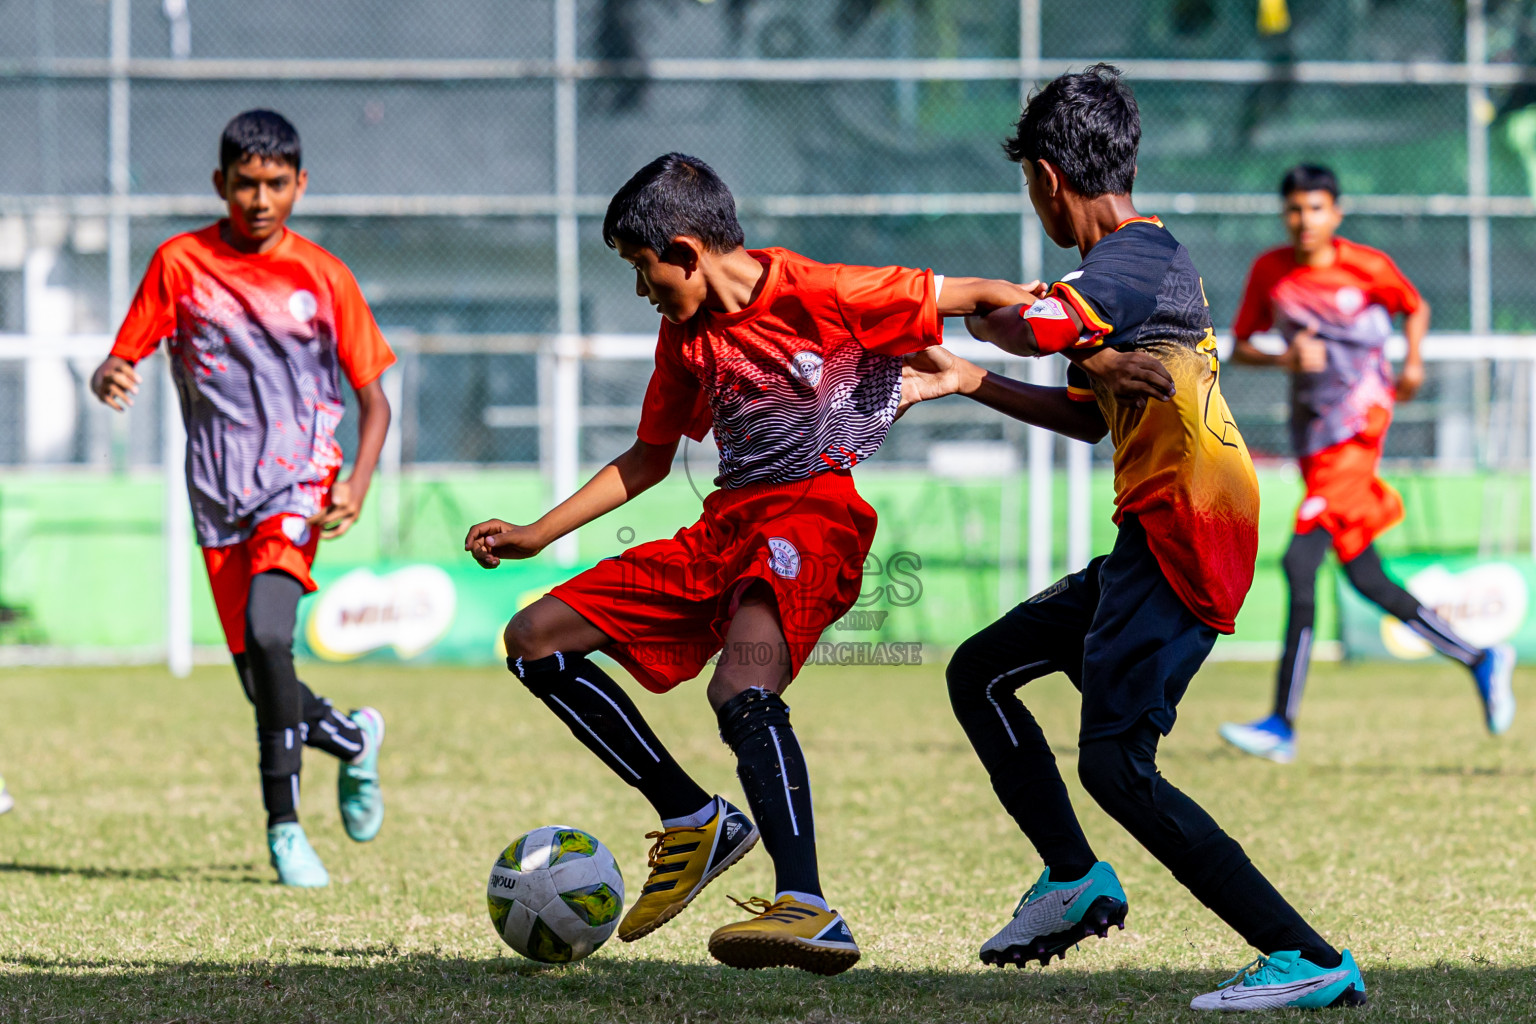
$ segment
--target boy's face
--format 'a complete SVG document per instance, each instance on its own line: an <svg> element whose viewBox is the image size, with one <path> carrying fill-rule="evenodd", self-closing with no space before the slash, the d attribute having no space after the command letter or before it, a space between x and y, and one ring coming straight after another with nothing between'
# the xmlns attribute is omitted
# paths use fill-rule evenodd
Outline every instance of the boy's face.
<svg viewBox="0 0 1536 1024"><path fill-rule="evenodd" d="M1333 195L1327 190L1295 191L1285 196L1283 218L1292 243L1299 253L1311 254L1331 245L1342 220L1342 213Z"/></svg>
<svg viewBox="0 0 1536 1024"><path fill-rule="evenodd" d="M668 321L681 324L692 317L708 297L708 289L699 265L704 246L696 240L682 236L674 240L664 257L649 247L636 245L621 239L615 241L618 255L634 268L636 294L647 299Z"/></svg>
<svg viewBox="0 0 1536 1024"><path fill-rule="evenodd" d="M1073 237L1065 203L1063 183L1059 173L1042 162L1025 160L1020 163L1026 180L1028 194L1035 211L1048 237L1059 247L1069 248L1077 245L1077 240Z"/></svg>
<svg viewBox="0 0 1536 1024"><path fill-rule="evenodd" d="M295 168L290 162L257 156L247 156L228 167L214 171L213 183L220 196L227 202L231 231L254 242L264 242L281 232L296 202L303 194L307 185L307 172Z"/></svg>

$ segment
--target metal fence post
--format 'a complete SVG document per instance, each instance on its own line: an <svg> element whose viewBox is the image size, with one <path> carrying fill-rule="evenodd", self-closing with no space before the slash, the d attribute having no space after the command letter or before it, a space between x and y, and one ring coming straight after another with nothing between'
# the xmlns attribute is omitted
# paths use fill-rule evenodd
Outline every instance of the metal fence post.
<svg viewBox="0 0 1536 1024"><path fill-rule="evenodd" d="M580 361L579 356L580 310L579 227L576 206L577 185L576 0L555 0L555 58L561 74L555 82L555 180L557 201L556 236L559 341L554 354L551 426L554 434L550 447L552 500L562 501L578 488L580 452ZM561 566L573 566L579 558L579 534L574 531L553 545L554 560Z"/></svg>

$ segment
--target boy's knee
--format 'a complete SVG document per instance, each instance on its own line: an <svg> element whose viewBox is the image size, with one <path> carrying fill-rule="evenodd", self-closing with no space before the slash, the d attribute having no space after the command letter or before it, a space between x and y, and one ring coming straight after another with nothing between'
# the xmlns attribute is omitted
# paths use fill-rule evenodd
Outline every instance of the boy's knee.
<svg viewBox="0 0 1536 1024"><path fill-rule="evenodd" d="M999 672L994 659L988 656L985 645L974 636L959 644L946 667L945 676L948 690L952 704L957 704L978 694Z"/></svg>
<svg viewBox="0 0 1536 1024"><path fill-rule="evenodd" d="M1121 743L1114 739L1090 741L1080 746L1078 760L1079 779L1088 795L1114 818L1117 810L1131 800L1143 781L1142 773Z"/></svg>
<svg viewBox="0 0 1536 1024"><path fill-rule="evenodd" d="M516 613L504 629L504 640L508 658L514 660L520 658L529 661L549 656L554 650L547 630L541 629L536 617L526 609Z"/></svg>
<svg viewBox="0 0 1536 1024"><path fill-rule="evenodd" d="M1288 580L1293 586L1314 581L1320 565L1312 553L1304 545L1293 542L1287 549L1282 559L1282 568Z"/></svg>
<svg viewBox="0 0 1536 1024"><path fill-rule="evenodd" d="M248 655L253 653L265 662L285 656L291 657L293 640L291 628L285 629L283 624L265 622L256 617L247 620L246 633L246 646Z"/></svg>

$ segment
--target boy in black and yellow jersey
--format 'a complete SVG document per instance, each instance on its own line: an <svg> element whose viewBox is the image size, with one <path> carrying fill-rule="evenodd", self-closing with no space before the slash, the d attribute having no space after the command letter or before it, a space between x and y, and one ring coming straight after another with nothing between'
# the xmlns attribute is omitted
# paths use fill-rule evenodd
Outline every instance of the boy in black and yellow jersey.
<svg viewBox="0 0 1536 1024"><path fill-rule="evenodd" d="M1066 388L1035 387L989 373L936 347L907 358L903 400L908 403L960 392L1008 415L1085 441L1113 438L1117 536L1112 550L1012 610L959 647L946 672L953 706L1002 800L1043 859L1046 869L1021 900L1010 922L981 948L982 961L999 965L1047 962L1083 938L1124 922L1128 902L1112 867L1096 857L1078 822L1044 733L1015 694L1023 683L1061 671L1082 691L1078 773L1087 792L1204 903L1264 955L1230 982L1192 1002L1193 1008L1231 1010L1363 1003L1364 983L1348 951L1340 954L1294 910L1204 810L1160 775L1155 759L1158 743L1173 727L1177 704L1220 633L1228 633L1253 579L1259 491L1248 453L1221 395L1211 322L1198 273L1188 253L1155 218L1141 216L1130 202L1141 126L1135 100L1114 68L1100 65L1058 78L1030 99L1005 150L1022 165L1033 205L1052 241L1081 251L1082 263L1050 288L1036 284L1037 301L966 319L973 335L1019 355L1065 354L1073 361ZM1078 365L1106 348L1152 356L1161 366L1168 386L1158 401L1124 401Z"/></svg>

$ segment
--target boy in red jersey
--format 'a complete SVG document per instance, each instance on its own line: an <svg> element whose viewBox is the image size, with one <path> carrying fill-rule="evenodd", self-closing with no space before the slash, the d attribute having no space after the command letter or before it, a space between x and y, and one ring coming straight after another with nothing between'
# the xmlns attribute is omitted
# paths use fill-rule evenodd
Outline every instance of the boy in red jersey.
<svg viewBox="0 0 1536 1024"><path fill-rule="evenodd" d="M1109 432L1114 444L1116 538L1112 550L1019 605L959 646L946 672L952 705L1003 803L1044 862L1044 870L1019 901L1008 924L980 947L981 961L1000 966L1046 963L1080 941L1125 921L1129 902L1112 866L1098 859L1076 815L1045 733L1017 694L1030 681L1062 671L1082 693L1076 772L1088 794L1198 899L1262 953L1258 961L1191 1006L1226 1011L1364 1004L1365 985L1349 951L1337 951L1304 920L1203 808L1164 778L1157 763L1158 742L1173 728L1178 704L1220 633L1229 633L1254 575L1259 497L1255 470L1221 393L1215 339L1201 279L1189 253L1156 218L1139 215L1131 199L1140 135L1139 107L1115 67L1099 65L1055 79L1030 98L1004 151L1022 166L1032 204L1052 242L1079 250L1082 262L1034 300L966 320L972 335L1019 355L1072 354L1118 348L1160 361L1172 382L1164 400L1136 406L1070 366L1065 388L1036 387L986 372L938 348L909 357L903 403L960 393L1015 418L1093 443Z"/></svg>
<svg viewBox="0 0 1536 1024"><path fill-rule="evenodd" d="M375 709L364 707L345 717L296 678L291 652L296 610L301 595L316 588L309 571L321 536L339 537L356 521L386 433L391 412L378 378L395 360L350 272L337 258L284 226L307 184L298 134L288 121L272 111L252 110L235 117L224 130L213 184L229 206L226 220L164 242L151 261L111 353L93 375L92 389L103 402L122 412L141 382L134 366L165 341L188 435L186 472L194 522L224 632L246 694L255 706L269 850L281 884L308 887L328 885L328 875L297 820L302 745L310 745L342 760L337 793L345 830L357 842L374 838L384 818L376 765L385 722ZM336 480L344 458L333 433L345 410L339 377L344 370L360 406L359 448L350 477Z"/></svg>
<svg viewBox="0 0 1536 1024"><path fill-rule="evenodd" d="M1226 723L1220 735L1243 751L1286 764L1295 758L1294 728L1304 689L1313 637L1316 574L1331 544L1354 588L1444 654L1468 667L1480 698L1487 727L1494 736L1509 730L1516 707L1510 683L1516 657L1507 643L1486 649L1471 644L1386 574L1372 541L1402 520L1403 505L1399 494L1376 474L1395 398L1412 399L1424 380L1420 346L1430 324L1429 306L1386 254L1337 236L1342 217L1337 179L1327 168L1304 164L1291 169L1282 180L1283 217L1292 242L1255 260L1233 328L1236 361L1284 367L1292 376L1291 440L1306 488L1283 564L1290 594L1289 616L1272 715L1248 724ZM1395 384L1384 350L1395 315L1402 314L1408 354ZM1251 336L1274 327L1287 341L1285 353L1271 356L1252 345Z"/></svg>
<svg viewBox="0 0 1536 1024"><path fill-rule="evenodd" d="M720 474L696 525L606 559L516 614L505 631L509 668L612 770L646 797L663 820L650 855L651 874L617 932L629 942L665 924L762 837L777 869L776 899L748 901L754 918L722 927L710 939L710 954L733 967L793 966L828 975L848 969L861 955L846 922L821 896L808 772L782 694L804 664L823 630L853 606L876 525L876 513L855 491L850 470L873 455L893 422L901 391L901 355L941 343L941 318L1017 303L1027 291L999 280L936 277L931 271L820 264L784 249L746 250L731 193L706 163L674 152L642 168L616 193L607 211L603 237L636 271L636 292L659 308L663 320L637 441L576 493L529 526L493 520L471 528L465 546L483 566L533 556L557 538L628 501L666 476L682 436L700 440L712 427L720 455ZM655 693L698 675L717 652L722 655L707 690L757 824L721 797L708 795L672 758L627 694L586 655L601 649Z"/></svg>

